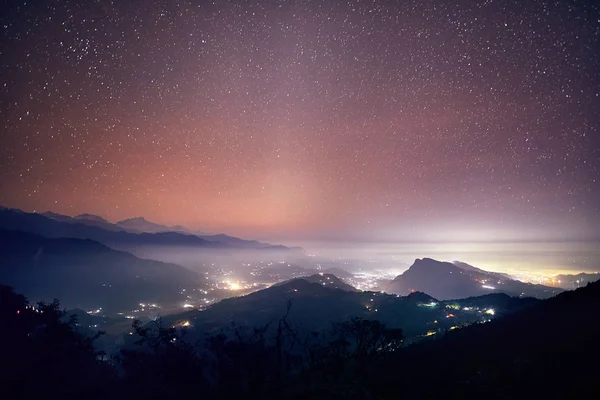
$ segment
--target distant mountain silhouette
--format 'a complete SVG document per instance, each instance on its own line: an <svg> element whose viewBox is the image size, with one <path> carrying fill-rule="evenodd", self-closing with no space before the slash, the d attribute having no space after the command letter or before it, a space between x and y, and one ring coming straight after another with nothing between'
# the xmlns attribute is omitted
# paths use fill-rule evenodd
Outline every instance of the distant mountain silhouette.
<svg viewBox="0 0 600 400"><path fill-rule="evenodd" d="M62 222L74 224L81 224L98 227L110 231L123 231L124 229L116 225L111 223L103 218L99 216L94 215L85 213L86 214L81 214L74 217L67 216L49 211L41 214L46 217L57 221Z"/></svg>
<svg viewBox="0 0 600 400"><path fill-rule="evenodd" d="M272 248L277 247L266 243L262 243L257 241L251 240L246 240L234 237L224 234L216 234L212 235L198 235L206 240L213 242L223 243L227 244L231 246L243 248L261 248L270 247Z"/></svg>
<svg viewBox="0 0 600 400"><path fill-rule="evenodd" d="M184 227L180 226L172 227L151 222L142 217L135 217L116 222L116 225L124 229L132 232L145 233L177 232L191 234L191 232Z"/></svg>
<svg viewBox="0 0 600 400"><path fill-rule="evenodd" d="M103 218L99 216L91 214L85 213L78 215L74 217L74 219L79 220L83 220L93 222L108 224L110 224L110 222Z"/></svg>
<svg viewBox="0 0 600 400"><path fill-rule="evenodd" d="M463 263L456 263L442 262L427 258L417 259L411 267L388 284L384 286L385 291L402 295L408 294L412 291L419 291L424 292L438 299L445 300L478 296L495 292L505 293L514 296L536 297L542 299L551 297L561 292L561 289L553 288L541 285L535 285L521 282L510 278L505 275L482 270Z"/></svg>
<svg viewBox="0 0 600 400"><path fill-rule="evenodd" d="M73 222L74 218L69 216L64 215L50 211L45 212L40 214L42 215L49 218L54 219L58 221L69 222ZM18 210L12 209L13 210L6 208L2 207L0 210L5 211L11 210L16 212Z"/></svg>
<svg viewBox="0 0 600 400"><path fill-rule="evenodd" d="M191 271L178 265L137 258L129 253L113 250L95 241L69 238L52 239L29 233L0 229L0 283L11 285L34 301L60 298L64 306L71 307L94 308L101 307L106 310L119 311L130 310L142 301L163 304L167 303L184 302L184 297L180 295L181 288L192 287L205 287L206 279Z"/></svg>
<svg viewBox="0 0 600 400"><path fill-rule="evenodd" d="M84 239L91 239L112 247L128 249L133 246L151 245L156 246L185 246L232 249L253 247L256 242L244 240L223 235L216 236L224 241L206 239L196 235L170 231L154 233L136 233L125 230L122 226L108 223L100 217L84 214L75 218L68 217L53 213L38 214L34 213L26 213L20 210L1 208L0 213L0 229L17 230L33 233L52 238L66 237ZM284 246L271 246L266 244L260 249L279 250L287 251L291 249Z"/></svg>
<svg viewBox="0 0 600 400"><path fill-rule="evenodd" d="M153 233L176 232L194 235L213 243L230 246L234 248L268 248L272 250L282 249L287 250L288 248L284 246L273 246L267 243L263 243L253 240L246 240L224 234L205 234L197 231L193 231L181 225L169 226L158 224L151 222L142 217L136 217L123 220L116 223L116 225L131 232L146 233Z"/></svg>
<svg viewBox="0 0 600 400"><path fill-rule="evenodd" d="M560 274L554 277L553 282L555 286L565 289L569 290L578 288L586 286L588 283L593 282L600 280L600 273L581 273L576 275L566 274Z"/></svg>

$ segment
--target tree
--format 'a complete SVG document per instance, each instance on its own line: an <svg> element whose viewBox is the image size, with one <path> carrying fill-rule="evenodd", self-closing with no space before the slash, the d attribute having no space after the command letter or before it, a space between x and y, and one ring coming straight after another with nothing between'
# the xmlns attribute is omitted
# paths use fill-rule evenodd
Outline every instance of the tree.
<svg viewBox="0 0 600 400"><path fill-rule="evenodd" d="M51 303L39 303L35 306L30 305L24 296L15 294L10 287L0 285L0 317L5 328L0 331L0 359L2 360L0 374L3 384L3 389L12 395L25 398L44 397L82 397L95 398L105 396L107 385L113 377L111 368L97 359L97 354L92 343L99 336L87 337L75 331L76 318L65 320L66 313L61 310L58 299Z"/></svg>
<svg viewBox="0 0 600 400"><path fill-rule="evenodd" d="M121 349L115 360L122 369L124 376L124 389L132 395L144 397L145 396L174 397L196 394L206 389L207 384L203 376L203 367L193 345L184 340L184 333L178 333L175 328L165 326L161 318L144 325L139 320L135 320L132 325L136 339L133 347Z"/></svg>

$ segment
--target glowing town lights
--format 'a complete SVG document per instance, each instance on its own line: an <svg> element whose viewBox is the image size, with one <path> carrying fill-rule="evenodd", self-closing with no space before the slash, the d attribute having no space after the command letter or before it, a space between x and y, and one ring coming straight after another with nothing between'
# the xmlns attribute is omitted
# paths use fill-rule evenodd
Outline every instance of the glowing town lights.
<svg viewBox="0 0 600 400"><path fill-rule="evenodd" d="M493 309L489 309L485 311L485 314L494 315L495 315L495 310Z"/></svg>
<svg viewBox="0 0 600 400"><path fill-rule="evenodd" d="M239 283L233 282L228 282L229 289L232 290L239 290L241 289L241 285Z"/></svg>
<svg viewBox="0 0 600 400"><path fill-rule="evenodd" d="M486 285L482 285L482 288L493 290L496 288L494 286Z"/></svg>
<svg viewBox="0 0 600 400"><path fill-rule="evenodd" d="M191 326L190 321L184 321L181 326L183 327L187 327Z"/></svg>
<svg viewBox="0 0 600 400"><path fill-rule="evenodd" d="M182 306L185 308L192 308L195 307L191 304L186 303Z"/></svg>

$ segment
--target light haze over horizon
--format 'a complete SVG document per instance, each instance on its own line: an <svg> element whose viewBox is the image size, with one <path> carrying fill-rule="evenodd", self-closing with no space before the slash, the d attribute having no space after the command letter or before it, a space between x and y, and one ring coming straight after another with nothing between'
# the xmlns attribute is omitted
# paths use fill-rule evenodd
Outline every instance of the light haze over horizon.
<svg viewBox="0 0 600 400"><path fill-rule="evenodd" d="M165 225L183 225L209 232L223 232L240 237L301 245L305 242L336 243L370 252L421 256L456 256L479 266L508 264L529 269L568 268L597 270L600 259L594 249L600 242L600 23L600 10L594 2L351 1L159 2L84 2L69 0L48 4L32 2L10 5L2 19L4 28L0 74L0 204L29 211L53 211L68 215L93 213L114 221L137 216Z"/></svg>

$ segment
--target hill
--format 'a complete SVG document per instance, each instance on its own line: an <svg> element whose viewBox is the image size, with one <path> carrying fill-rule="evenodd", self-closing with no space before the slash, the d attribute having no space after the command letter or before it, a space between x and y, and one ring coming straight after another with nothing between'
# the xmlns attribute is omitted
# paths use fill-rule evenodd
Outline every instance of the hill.
<svg viewBox="0 0 600 400"><path fill-rule="evenodd" d="M600 281L576 290L562 293L553 298L539 302L526 309L485 324L480 324L464 329L451 332L444 339L412 346L401 352L397 358L373 371L373 378L391 394L398 375L402 376L408 384L402 385L406 395L417 394L428 398L447 397L474 398L493 393L493 398L596 398L600 391L596 383L598 368L594 363L600 355L598 340L600 336L600 324L596 316L600 303ZM439 373L430 378L421 372L434 365ZM433 378L436 384L430 385Z"/></svg>
<svg viewBox="0 0 600 400"><path fill-rule="evenodd" d="M137 258L129 253L113 250L95 241L69 238L48 238L25 232L0 230L0 282L12 286L29 297L32 301L60 299L64 306L75 308L94 309L102 307L106 311L123 311L132 310L141 302L151 302L160 304L175 303L183 303L184 297L179 293L183 287L202 287L207 283L205 278L178 265Z"/></svg>
<svg viewBox="0 0 600 400"><path fill-rule="evenodd" d="M116 225L111 223L103 218L99 216L94 215L85 213L72 217L48 211L39 215L61 222L73 224L81 224L90 226L94 226L105 230L112 231L121 231L125 230Z"/></svg>
<svg viewBox="0 0 600 400"><path fill-rule="evenodd" d="M525 283L510 278L503 274L485 271L462 263L458 264L433 260L428 258L416 260L410 268L383 287L385 291L401 295L405 295L413 291L421 291L441 300L445 300L478 296L494 292L505 293L511 296L532 297L543 299L551 297L561 292L561 289Z"/></svg>
<svg viewBox="0 0 600 400"><path fill-rule="evenodd" d="M301 277L296 278L291 280L280 283L277 285L284 285L294 280L299 279L312 283L316 283L331 289L338 289L346 291L355 292L359 292L359 290L343 281L343 280L332 274L328 273L318 273L312 275Z"/></svg>
<svg viewBox="0 0 600 400"><path fill-rule="evenodd" d="M454 326L460 326L493 318L490 314L485 313L485 309L496 309L495 315L502 315L530 305L535 300L515 298L514 302L506 301L506 295L502 295L502 301L492 297L481 301L481 306L476 309L463 310L460 302L440 302L424 294L414 294L404 297L389 294L340 289L325 282L340 281L337 277L313 276L306 278L298 278L240 297L225 299L201 311L195 310L176 315L165 317L168 323L175 325L187 321L194 336L202 337L203 333L215 332L228 327L232 324L253 328L262 326L283 317L290 302L289 321L306 332L328 330L332 323L343 321L353 317L378 320L392 328L402 328L408 338L415 338L421 336L432 330L441 332Z"/></svg>
<svg viewBox="0 0 600 400"><path fill-rule="evenodd" d="M588 283L593 282L600 280L600 273L582 273L573 275L569 274L560 274L553 277L553 283L558 287L569 290L578 288L586 286Z"/></svg>

